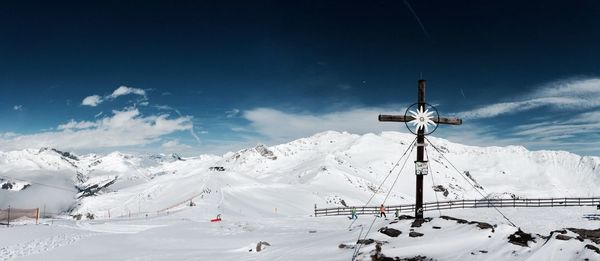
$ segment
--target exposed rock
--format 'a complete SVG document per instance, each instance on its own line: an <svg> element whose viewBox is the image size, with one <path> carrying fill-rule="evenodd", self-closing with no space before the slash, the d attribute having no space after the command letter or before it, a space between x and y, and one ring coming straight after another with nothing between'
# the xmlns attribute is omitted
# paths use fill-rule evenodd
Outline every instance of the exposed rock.
<svg viewBox="0 0 600 261"><path fill-rule="evenodd" d="M432 187L434 191L438 192L442 192L445 198L446 197L449 195L449 191L442 185L437 185Z"/></svg>
<svg viewBox="0 0 600 261"><path fill-rule="evenodd" d="M79 194L78 198L81 198L90 196L94 196L100 191L110 186L115 183L118 179L117 175L111 179L107 181L102 182L102 183L90 185L86 187L76 187L79 191L78 196Z"/></svg>
<svg viewBox="0 0 600 261"><path fill-rule="evenodd" d="M357 244L359 244L368 245L373 243L382 244L386 244L389 242L385 241L380 241L372 239L359 239L358 241L357 239Z"/></svg>
<svg viewBox="0 0 600 261"><path fill-rule="evenodd" d="M560 234L557 234L555 238L559 240L563 240L566 241L572 239L573 237L568 236Z"/></svg>
<svg viewBox="0 0 600 261"><path fill-rule="evenodd" d="M359 239L357 242L357 244L358 244L368 245L373 243L376 241L373 239Z"/></svg>
<svg viewBox="0 0 600 261"><path fill-rule="evenodd" d="M431 228L436 229L440 229L442 228L438 226L434 226Z"/></svg>
<svg viewBox="0 0 600 261"><path fill-rule="evenodd" d="M13 183L11 183L7 182L7 183L2 184L1 188L7 190L11 190L13 187Z"/></svg>
<svg viewBox="0 0 600 261"><path fill-rule="evenodd" d="M413 219L414 219L414 217L409 215L401 215L396 219L400 220Z"/></svg>
<svg viewBox="0 0 600 261"><path fill-rule="evenodd" d="M535 243L536 242L534 237L530 234L524 232L519 228L515 233L511 234L508 238L510 243L524 247L529 247L528 244L530 241Z"/></svg>
<svg viewBox="0 0 600 261"><path fill-rule="evenodd" d="M424 235L424 234L417 232L413 231L409 233L409 237L420 237Z"/></svg>
<svg viewBox="0 0 600 261"><path fill-rule="evenodd" d="M379 233L380 232L388 236L393 237L398 237L402 232L399 230L392 228L384 227L380 229L379 228Z"/></svg>
<svg viewBox="0 0 600 261"><path fill-rule="evenodd" d="M173 153L172 155L171 153L171 157L176 160L179 161L185 161L184 159L177 154Z"/></svg>
<svg viewBox="0 0 600 261"><path fill-rule="evenodd" d="M264 145L261 144L255 147L255 148L258 153L262 156L269 159L274 160L278 159L277 158L272 151L271 151Z"/></svg>
<svg viewBox="0 0 600 261"><path fill-rule="evenodd" d="M593 230L583 229L569 228L567 229L577 234L583 239L588 239L597 244L600 244L600 228L598 229Z"/></svg>
<svg viewBox="0 0 600 261"><path fill-rule="evenodd" d="M467 224L477 224L477 227L481 229L491 229L492 232L495 232L494 228L491 224L483 222L473 221L472 221Z"/></svg>
<svg viewBox="0 0 600 261"><path fill-rule="evenodd" d="M339 245L338 248L343 249L354 249L354 246L348 245L342 243L342 244Z"/></svg>
<svg viewBox="0 0 600 261"><path fill-rule="evenodd" d="M488 253L488 251L484 250L480 250L476 252L472 252L469 254L473 255L484 254Z"/></svg>
<svg viewBox="0 0 600 261"><path fill-rule="evenodd" d="M220 172L225 171L225 168L221 166L212 166L214 167L209 167L209 170L212 171L218 171Z"/></svg>
<svg viewBox="0 0 600 261"><path fill-rule="evenodd" d="M587 249L589 249L596 252L598 254L600 254L600 249L597 247L593 245L589 244L588 244L584 247Z"/></svg>
<svg viewBox="0 0 600 261"><path fill-rule="evenodd" d="M468 222L467 220L456 218L448 216L440 216L440 218L447 220L451 220L455 221L460 224L467 224Z"/></svg>
<svg viewBox="0 0 600 261"><path fill-rule="evenodd" d="M257 243L256 248L256 252L260 252L261 251L267 246L272 246L268 243L269 242L261 241Z"/></svg>

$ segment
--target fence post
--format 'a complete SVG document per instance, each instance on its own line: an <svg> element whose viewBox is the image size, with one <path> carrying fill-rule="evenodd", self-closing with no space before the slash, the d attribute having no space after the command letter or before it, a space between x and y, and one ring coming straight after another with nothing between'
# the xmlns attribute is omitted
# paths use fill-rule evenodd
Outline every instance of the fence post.
<svg viewBox="0 0 600 261"><path fill-rule="evenodd" d="M564 205L566 208L567 204L567 200L565 196L564 201Z"/></svg>
<svg viewBox="0 0 600 261"><path fill-rule="evenodd" d="M555 198L551 198L551 207L553 207L553 199Z"/></svg>
<svg viewBox="0 0 600 261"><path fill-rule="evenodd" d="M464 210L465 206L464 197L462 200L462 207Z"/></svg>
<svg viewBox="0 0 600 261"><path fill-rule="evenodd" d="M39 224L40 210L38 207L36 210L36 225Z"/></svg>
<svg viewBox="0 0 600 261"><path fill-rule="evenodd" d="M7 223L7 227L11 226L10 225L10 210L11 208L9 204L8 207L8 214Z"/></svg>

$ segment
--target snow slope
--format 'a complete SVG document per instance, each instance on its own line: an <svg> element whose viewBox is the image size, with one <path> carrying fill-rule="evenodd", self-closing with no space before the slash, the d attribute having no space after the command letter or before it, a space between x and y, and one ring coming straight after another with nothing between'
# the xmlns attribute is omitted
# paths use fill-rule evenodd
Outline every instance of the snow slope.
<svg viewBox="0 0 600 261"><path fill-rule="evenodd" d="M395 132L384 132L380 134L355 135L330 131L272 147L259 146L219 156L207 155L190 158L182 158L176 155L133 156L117 152L103 156L91 154L80 156L52 149L29 150L0 153L0 173L8 183L9 177L18 178L18 182L29 181L60 187L64 190L32 184L23 190L1 190L0 206L9 205L26 207L55 206L47 212L93 213L98 217L136 215L171 211L192 201L205 207L208 212L228 212L257 216L285 215L289 216L310 215L315 204L319 207L365 204L395 164L399 163L372 201L377 204L383 200L399 170L406 164L388 200L388 204L410 203L414 201L414 149L412 154L398 162L403 152L409 150L414 136ZM433 185L441 185L448 193L436 193L439 200L481 197L470 184L479 184L494 197L540 197L597 196L600 179L600 157L583 157L562 151L528 151L522 147L475 147L462 145L436 138L429 138L442 155L432 146L427 147L431 174L425 178L425 201L436 201ZM458 174L454 167L471 177L468 181ZM39 200L32 200L34 193L43 193ZM57 200L48 195L61 195Z"/></svg>

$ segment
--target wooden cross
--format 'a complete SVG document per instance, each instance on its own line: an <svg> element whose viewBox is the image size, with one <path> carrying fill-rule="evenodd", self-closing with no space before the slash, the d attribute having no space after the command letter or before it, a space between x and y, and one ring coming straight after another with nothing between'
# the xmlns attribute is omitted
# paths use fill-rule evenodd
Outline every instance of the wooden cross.
<svg viewBox="0 0 600 261"><path fill-rule="evenodd" d="M425 131L423 127L417 129L417 158L415 162L416 166L415 173L416 171L416 191L415 214L415 219L423 219L423 179L424 173L418 171L417 166L422 166L427 163L424 159L424 151ZM409 122L415 120L414 116L400 115L379 115L378 120L384 122ZM426 105L425 98L425 80L419 80L418 83L418 103L417 103L419 110L423 111ZM458 125L462 124L462 119L458 118L435 117L431 120L436 124L441 124Z"/></svg>

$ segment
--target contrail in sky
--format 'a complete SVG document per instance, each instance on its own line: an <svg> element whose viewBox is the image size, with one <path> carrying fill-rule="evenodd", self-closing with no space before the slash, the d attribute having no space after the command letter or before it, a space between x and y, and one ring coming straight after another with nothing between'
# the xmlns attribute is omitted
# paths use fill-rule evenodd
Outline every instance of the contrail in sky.
<svg viewBox="0 0 600 261"><path fill-rule="evenodd" d="M416 13L408 2L407 0L403 0L404 3L413 15L420 26L426 37L429 39L430 37L427 31L422 23L420 19Z"/></svg>

